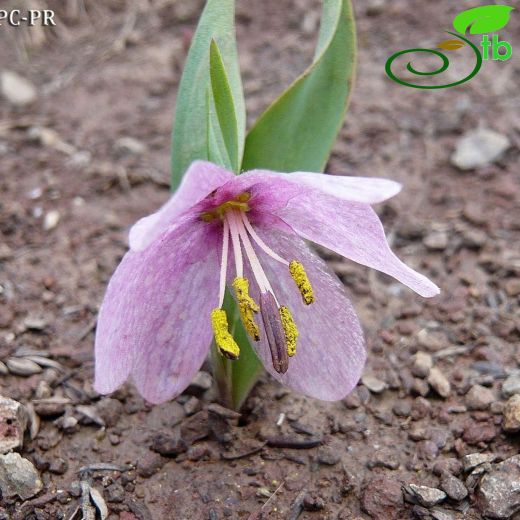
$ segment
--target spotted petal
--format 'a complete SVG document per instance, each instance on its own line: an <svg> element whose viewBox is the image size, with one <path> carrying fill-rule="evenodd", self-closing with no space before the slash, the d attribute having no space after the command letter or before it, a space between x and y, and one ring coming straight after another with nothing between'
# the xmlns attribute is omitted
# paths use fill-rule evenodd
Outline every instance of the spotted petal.
<svg viewBox="0 0 520 520"><path fill-rule="evenodd" d="M268 371L274 378L298 392L326 401L339 400L349 393L356 385L360 378L366 357L361 326L343 285L322 260L310 250L302 240L294 235L256 228L259 234L276 252L289 259L297 259L303 263L313 286L316 301L308 306L303 304L301 296L290 275L287 267L275 261L264 253L260 253L260 260L272 285L279 303L288 306L300 331L296 355L290 358L288 371L284 374L277 373L273 368L270 351L263 326L261 326L261 341L252 343ZM254 286L252 293L259 302L258 289Z"/></svg>
<svg viewBox="0 0 520 520"><path fill-rule="evenodd" d="M164 205L156 212L139 220L131 229L129 235L130 248L134 251L142 251L169 226L173 223L179 215L203 199L209 194L226 182L234 178L234 174L212 163L205 161L195 161L188 168L178 189Z"/></svg>
<svg viewBox="0 0 520 520"><path fill-rule="evenodd" d="M180 393L189 383L205 359L211 341L210 312L217 305L218 289L218 263L219 259L218 236L212 227L194 219L187 219L162 235L143 251L127 253L110 281L99 316L96 337L96 372L95 389L101 393L111 393L132 374L139 392L149 401L155 403L163 402Z"/></svg>

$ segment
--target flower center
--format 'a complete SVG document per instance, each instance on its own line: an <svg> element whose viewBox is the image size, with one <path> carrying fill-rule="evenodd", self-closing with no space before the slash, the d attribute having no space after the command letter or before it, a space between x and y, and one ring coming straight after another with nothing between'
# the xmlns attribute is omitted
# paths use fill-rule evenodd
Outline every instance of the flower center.
<svg viewBox="0 0 520 520"><path fill-rule="evenodd" d="M260 313L264 327L267 342L270 348L273 366L277 372L284 373L288 370L289 358L296 354L296 344L299 332L288 307L279 304L270 282L257 256L253 243L273 259L287 267L302 297L304 304L308 305L314 301L314 294L303 265L295 260L289 261L283 258L270 248L256 232L246 214L250 210L249 201L251 197L250 193L244 192L225 202L214 209L201 214L200 218L207 223L219 218L222 222L223 234L218 307L212 312L211 319L216 344L221 354L230 359L237 359L241 350L228 330L228 323L226 314L222 307L224 301L230 240L234 255L236 276L232 284L243 324L250 337L256 341L260 341L260 329L256 321L256 315ZM259 305L249 294L250 282L244 275L244 256L248 261L254 280L260 291Z"/></svg>

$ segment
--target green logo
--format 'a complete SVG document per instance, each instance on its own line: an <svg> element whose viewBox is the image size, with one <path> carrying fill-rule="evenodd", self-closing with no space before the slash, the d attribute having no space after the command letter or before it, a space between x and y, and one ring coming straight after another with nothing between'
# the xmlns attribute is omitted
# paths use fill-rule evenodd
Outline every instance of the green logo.
<svg viewBox="0 0 520 520"><path fill-rule="evenodd" d="M487 5L466 10L458 14L453 21L453 26L456 32L446 31L449 35L456 37L440 42L435 49L416 48L403 50L394 54L387 60L385 68L387 75L394 81L405 86L423 89L436 89L452 87L467 82L478 73L484 60L506 61L512 57L512 46L508 41L500 41L498 34L494 34L491 39L487 33L495 32L505 27L509 21L512 7L503 5ZM455 51L467 46L474 52L475 64L471 72L463 79L442 85L433 85L415 84L397 77L392 70L392 66L395 60L403 55L411 53L421 53L437 56L441 61L440 67L432 71L420 71L414 68L409 61L405 68L412 74L423 77L428 76L435 76L447 70L449 66L449 60L445 52ZM482 51L472 41L465 37L466 33L470 35L483 35L480 44Z"/></svg>

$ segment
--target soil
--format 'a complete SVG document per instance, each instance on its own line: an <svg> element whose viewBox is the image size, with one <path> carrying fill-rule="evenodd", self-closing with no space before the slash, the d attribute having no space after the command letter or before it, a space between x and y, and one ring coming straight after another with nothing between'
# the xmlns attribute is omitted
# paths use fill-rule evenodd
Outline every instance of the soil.
<svg viewBox="0 0 520 520"><path fill-rule="evenodd" d="M201 8L201 1L55 2L58 26L39 35L5 26L0 27L0 68L17 71L36 85L39 99L30 106L17 109L0 99L0 360L38 355L44 370L25 376L10 374L0 376L0 393L33 407L38 417L20 453L34 463L45 485L40 494L24 502L5 498L2 514L18 519L70 519L81 504L80 481L98 489L107 503L111 520L256 518L289 519L334 519L483 518L478 479L460 470L464 455L481 452L503 461L519 452L518 436L502 431L503 381L519 364L520 185L518 172L520 136L519 62L486 62L478 76L459 88L431 91L402 87L386 78L383 65L392 51L433 44L461 7L450 1L424 2L372 0L355 4L359 41L359 69L349 114L328 166L329 172L388 177L404 183L402 194L377 208L396 254L439 284L443 294L426 301L391 279L323 251L351 293L365 329L369 353L365 379L344 402L324 403L295 394L264 376L253 391L239 420L213 405L214 391L195 386L175 401L157 407L146 404L129 384L108 398L92 390L94 322L108 279L127 248L127 230L138 218L155 210L168 196L169 147L172 109L187 48ZM318 0L239 0L237 16L239 47L250 122L311 61L319 20ZM463 173L449 162L459 137L480 125L507 136L512 145L497 162ZM402 486L414 484L438 488L446 475L456 475L470 492L465 499L448 498L433 510L403 497ZM446 392L433 381L415 362L417 352L427 354L451 385ZM520 50L520 17L515 13L502 35Z"/></svg>

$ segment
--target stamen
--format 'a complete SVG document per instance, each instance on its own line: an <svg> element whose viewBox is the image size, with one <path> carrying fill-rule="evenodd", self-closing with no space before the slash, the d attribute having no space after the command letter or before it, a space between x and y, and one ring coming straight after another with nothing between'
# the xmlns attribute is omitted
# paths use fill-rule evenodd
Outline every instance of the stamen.
<svg viewBox="0 0 520 520"><path fill-rule="evenodd" d="M300 262L294 260L289 263L289 270L292 277L301 293L304 303L307 305L311 304L314 300L314 295L313 290L304 268Z"/></svg>
<svg viewBox="0 0 520 520"><path fill-rule="evenodd" d="M246 330L252 338L257 342L260 338L260 330L254 318L254 313L257 313L260 309L258 305L249 294L249 281L245 278L241 278L237 277L233 282L233 286L237 297L240 314L243 323Z"/></svg>
<svg viewBox="0 0 520 520"><path fill-rule="evenodd" d="M228 253L229 247L229 224L224 219L223 228L223 238L222 253L220 271L219 301L218 307L221 308L224 302L226 281L227 271Z"/></svg>
<svg viewBox="0 0 520 520"><path fill-rule="evenodd" d="M224 220L229 222L229 225L233 248L235 260L236 270L237 277L243 277L243 262L242 253L240 245L240 239L239 228L235 220L233 211L228 212L228 218L224 219Z"/></svg>
<svg viewBox="0 0 520 520"><path fill-rule="evenodd" d="M224 310L217 308L212 311L211 316L211 322L216 344L221 354L227 358L233 360L238 359L240 352L239 346L235 341L233 337L229 332L228 327L228 323L226 314Z"/></svg>
<svg viewBox="0 0 520 520"><path fill-rule="evenodd" d="M283 373L287 372L289 363L285 333L280 312L273 295L269 292L261 293L260 300L260 308L266 334L268 344L271 352L271 356L274 369L279 373Z"/></svg>
<svg viewBox="0 0 520 520"><path fill-rule="evenodd" d="M290 358L296 354L296 349L297 339L299 335L299 332L291 313L289 309L285 306L281 306L279 310L286 341L287 345L287 353Z"/></svg>
<svg viewBox="0 0 520 520"><path fill-rule="evenodd" d="M258 235L252 226L250 222L245 213L241 213L241 218L247 230L257 245L267 254L277 261L287 266L289 265L289 262L280 256L276 253L270 248L265 243Z"/></svg>

